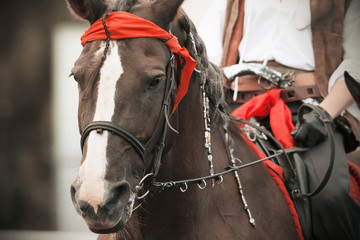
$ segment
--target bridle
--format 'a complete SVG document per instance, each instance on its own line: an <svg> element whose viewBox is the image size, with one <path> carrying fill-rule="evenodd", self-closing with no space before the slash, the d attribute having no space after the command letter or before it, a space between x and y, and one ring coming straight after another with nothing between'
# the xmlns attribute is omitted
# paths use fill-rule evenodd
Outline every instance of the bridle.
<svg viewBox="0 0 360 240"><path fill-rule="evenodd" d="M110 121L95 121L86 126L81 135L81 148L83 149L87 136L93 131L101 132L105 130L109 131L119 136L128 142L136 151L142 159L144 163L146 162L149 145L151 145L155 135L157 131L160 126L161 118L159 117L152 135L145 145L136 137L124 128ZM170 78L167 78L165 88L165 93L162 105L160 116L164 114L165 120L163 126L163 130L159 141L156 146L155 151L155 159L161 159L168 123L169 125L169 107L173 91L176 87L174 83L174 57L172 56L168 65L168 77L170 74ZM158 169L157 167L154 167L154 175L157 175ZM159 165L156 160L154 165Z"/></svg>
<svg viewBox="0 0 360 240"><path fill-rule="evenodd" d="M151 172L154 179L157 175L160 167L160 162L165 144L165 139L168 127L172 128L169 122L170 106L173 96L176 91L177 87L175 79L175 55L170 51L170 59L168 64L166 73L167 75L165 85L165 90L160 114L151 137L149 139L145 144L126 129L110 121L96 121L92 122L86 126L81 134L81 149L83 149L86 139L92 131L96 131L100 133L105 130L111 132L127 141L136 151L143 161L144 165L149 162L148 160L150 152L149 149L154 143L155 137L159 131L160 127L162 130L160 138L155 146L154 161L153 168ZM105 41L106 46L105 47L98 72L94 77L97 78L101 67L106 59L107 54L110 42L110 37L108 29L105 23L105 15L102 20L107 37ZM148 170L145 166L145 172ZM160 118L164 115L164 119ZM177 62L181 62L179 59Z"/></svg>

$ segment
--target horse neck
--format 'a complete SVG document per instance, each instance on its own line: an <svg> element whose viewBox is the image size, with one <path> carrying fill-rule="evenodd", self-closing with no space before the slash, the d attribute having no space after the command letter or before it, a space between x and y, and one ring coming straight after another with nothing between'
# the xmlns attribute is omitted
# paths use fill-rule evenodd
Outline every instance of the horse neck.
<svg viewBox="0 0 360 240"><path fill-rule="evenodd" d="M179 105L176 116L177 120L176 127L179 133L175 137L175 141L167 146L171 146L170 150L163 159L163 164L167 164L169 168L174 168L175 174L180 174L178 170L179 167L183 168L182 175L183 173L182 180L185 177L203 176L209 174L209 164L207 158L207 150L205 147L205 128L203 94L201 87L201 81L200 76L194 75L198 77L193 77L190 82L190 85L187 94ZM223 128L222 123L216 123L211 120L211 134L214 135L214 141L211 143L214 148L220 143L223 147L224 135L221 133ZM225 149L220 149L221 154L226 154ZM213 109L210 109L210 116L213 115ZM164 171L162 165L160 171ZM165 170L169 173L169 169Z"/></svg>
<svg viewBox="0 0 360 240"><path fill-rule="evenodd" d="M185 176L178 176L184 178L189 172L189 168L195 164L195 159L199 160L204 158L204 127L203 112L201 91L199 82L194 81L197 79L192 79L186 96L179 105L177 116L177 129L180 134L177 134L170 150L163 160L163 165L165 164L170 168L165 171L167 172L171 172L172 168L177 176L181 172L185 174ZM182 171L178 171L179 167L184 169ZM164 172L163 167L159 170Z"/></svg>
<svg viewBox="0 0 360 240"><path fill-rule="evenodd" d="M142 234L148 239L162 239L161 236L167 236L167 239L202 239L216 239L208 232L212 232L218 227L217 223L221 221L221 215L217 211L222 208L225 212L234 212L234 207L240 210L243 206L237 192L237 186L233 176L227 175L223 184L219 185L215 184L214 189L211 185L211 181L207 181L207 187L201 191L196 184L189 184L187 192L183 193L179 190L178 186L167 192L162 192L151 197L148 203L144 204L143 221ZM199 85L193 84L188 94L179 107L178 118L178 129L179 133L170 151L166 153L163 159L157 181L173 181L197 178L210 175L210 170L207 152L205 145L202 97ZM222 124L213 122L211 128L211 135L212 139L211 143L215 172L223 172L225 167L229 165L229 155L227 146L225 143L224 132ZM241 215L241 224L247 224L249 220L245 212L240 211L233 214L236 215ZM240 223L233 222L236 226ZM234 227L229 225L230 230Z"/></svg>
<svg viewBox="0 0 360 240"><path fill-rule="evenodd" d="M153 195L142 207L138 212L139 216L135 222L134 232L138 230L132 239L164 239L164 235L168 239L249 239L254 233L254 228L250 226L247 212L242 210L244 206L238 192L238 186L234 178L234 174L226 174L224 178L224 182L219 185L215 184L214 188L207 186L204 190L200 190L196 185L189 185L188 190L184 193L175 188L170 191L163 192ZM172 181L196 178L209 175L209 164L205 147L202 97L199 84L191 83L188 94L181 103L178 110L178 122L177 129L179 133L170 149L164 156L157 181ZM264 213L263 219L271 219L275 216L280 216L281 222L280 226L284 226L291 221L291 215L286 215L282 209L286 209L286 204L281 194L274 194L278 191L270 176L266 175L266 169L261 165L256 165L241 173L242 182L245 192L247 201L256 212ZM213 122L211 128L213 161L216 172L221 172L229 163L230 158L222 124ZM235 125L229 124L229 134L233 141L234 155L240 158L245 163L257 158L239 134L238 129ZM270 212L267 203L259 206L254 204L258 199L266 199L271 203L277 203L271 207L274 209L280 201L281 203L275 214ZM262 235L264 231L256 231L255 239L269 239ZM268 224L265 220L262 225L257 225L257 229L268 229ZM227 230L219 228L219 222L223 223ZM224 213L228 213L230 217L224 217ZM252 190L251 186L255 186L256 191ZM281 239L295 239L289 237Z"/></svg>

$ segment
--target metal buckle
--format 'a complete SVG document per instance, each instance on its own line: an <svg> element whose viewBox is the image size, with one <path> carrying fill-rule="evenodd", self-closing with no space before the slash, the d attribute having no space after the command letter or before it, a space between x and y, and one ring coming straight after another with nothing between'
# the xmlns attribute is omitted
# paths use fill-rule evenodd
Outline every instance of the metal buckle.
<svg viewBox="0 0 360 240"><path fill-rule="evenodd" d="M143 177L140 181L139 183L135 188L135 189L137 192L138 194L143 187L143 184L145 180L149 177L154 175L153 173L149 173ZM149 189L148 191L146 191L143 195L139 196L136 193L136 198L139 200L143 199L150 193Z"/></svg>

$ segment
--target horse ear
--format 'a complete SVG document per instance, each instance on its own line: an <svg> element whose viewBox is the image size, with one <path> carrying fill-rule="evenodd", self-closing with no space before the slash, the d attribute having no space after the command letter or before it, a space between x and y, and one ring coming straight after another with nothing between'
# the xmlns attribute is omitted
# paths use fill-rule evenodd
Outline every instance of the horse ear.
<svg viewBox="0 0 360 240"><path fill-rule="evenodd" d="M81 18L82 19L89 21L91 24L97 20L97 19L101 18L105 11L111 7L110 5L114 5L115 0L111 1L99 0L67 0L68 5L69 9L73 12L73 14Z"/></svg>
<svg viewBox="0 0 360 240"><path fill-rule="evenodd" d="M165 25L160 27L167 27L174 19L177 13L179 8L184 1L185 0L158 0L153 4L155 5L156 15L158 19L158 21L162 23L161 25L163 24Z"/></svg>

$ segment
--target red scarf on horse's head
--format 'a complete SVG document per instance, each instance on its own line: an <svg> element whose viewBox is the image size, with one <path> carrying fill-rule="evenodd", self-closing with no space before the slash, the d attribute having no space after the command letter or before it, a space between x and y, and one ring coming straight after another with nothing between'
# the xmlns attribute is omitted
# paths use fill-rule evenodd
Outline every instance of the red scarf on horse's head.
<svg viewBox="0 0 360 240"><path fill-rule="evenodd" d="M114 12L106 16L106 25L111 39L122 39L143 37L147 37L163 39L171 52L180 56L185 60L185 64L183 68L174 106L173 111L174 112L182 98L186 95L190 79L193 71L197 63L190 55L187 49L180 46L178 40L175 36L149 21L127 12L119 11L118 12ZM107 36L101 18L93 24L90 27L81 38L81 43L83 46L88 42L96 40L106 40Z"/></svg>

